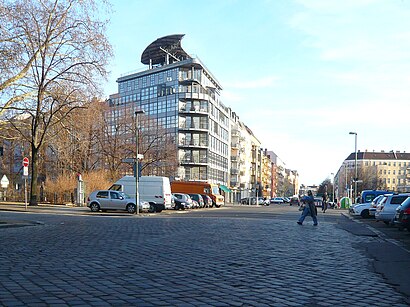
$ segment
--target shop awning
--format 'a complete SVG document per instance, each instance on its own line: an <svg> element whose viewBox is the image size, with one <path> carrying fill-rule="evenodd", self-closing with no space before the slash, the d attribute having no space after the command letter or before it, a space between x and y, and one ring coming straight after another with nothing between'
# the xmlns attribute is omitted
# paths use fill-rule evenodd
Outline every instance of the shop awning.
<svg viewBox="0 0 410 307"><path fill-rule="evenodd" d="M221 185L219 186L222 191L227 192L228 192L228 193L232 191L227 187L225 185Z"/></svg>

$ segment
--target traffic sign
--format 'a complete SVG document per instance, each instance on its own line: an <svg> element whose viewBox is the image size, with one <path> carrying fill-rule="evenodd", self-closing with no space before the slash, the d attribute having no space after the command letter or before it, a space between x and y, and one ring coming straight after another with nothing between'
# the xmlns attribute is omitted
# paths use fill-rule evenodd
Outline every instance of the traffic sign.
<svg viewBox="0 0 410 307"><path fill-rule="evenodd" d="M29 161L28 157L24 157L23 160L23 165L24 167L28 167L29 165Z"/></svg>
<svg viewBox="0 0 410 307"><path fill-rule="evenodd" d="M0 182L1 183L1 187L3 188L7 188L9 184L9 181L6 175L3 175L3 176Z"/></svg>

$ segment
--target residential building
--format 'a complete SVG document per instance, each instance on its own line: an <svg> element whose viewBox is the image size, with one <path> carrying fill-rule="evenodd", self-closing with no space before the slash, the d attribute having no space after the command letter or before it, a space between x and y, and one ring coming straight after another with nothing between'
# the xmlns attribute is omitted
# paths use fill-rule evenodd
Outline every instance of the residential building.
<svg viewBox="0 0 410 307"><path fill-rule="evenodd" d="M272 198L272 175L273 166L272 168L273 163L267 153L267 149L263 150L261 148L261 182L262 196L266 198Z"/></svg>
<svg viewBox="0 0 410 307"><path fill-rule="evenodd" d="M358 192L367 189L385 189L400 192L410 192L410 153L396 151L384 152L386 151L375 152L363 151L365 152L357 151ZM355 174L356 157L356 153L351 153L344 161L340 167L335 177L335 188L336 194L339 199L344 196L351 197L355 184L353 179Z"/></svg>
<svg viewBox="0 0 410 307"><path fill-rule="evenodd" d="M181 40L184 34L166 36L156 40L145 49L141 57L141 62L149 67L145 70L125 75L117 79L118 87L118 93L111 95L109 99L110 113L110 123L114 127L124 114L141 110L151 119L149 126L143 129L154 131L162 131L168 139L173 141L177 152L178 166L174 178L184 180L203 180L224 185L228 184L228 170L231 144L230 137L229 110L222 103L220 99L221 85L199 58L190 55L181 48ZM153 138L142 138L141 142L155 142Z"/></svg>

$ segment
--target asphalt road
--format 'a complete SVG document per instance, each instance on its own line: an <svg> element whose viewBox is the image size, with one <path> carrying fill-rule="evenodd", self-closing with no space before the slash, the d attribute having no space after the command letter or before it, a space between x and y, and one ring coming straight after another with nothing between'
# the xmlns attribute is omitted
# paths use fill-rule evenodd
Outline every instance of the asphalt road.
<svg viewBox="0 0 410 307"><path fill-rule="evenodd" d="M410 302L409 276L410 270L410 256L404 239L388 237L389 232L403 236L410 234L393 229L374 228L371 221L362 221L344 216L338 210L328 210L325 214L319 213L319 227L314 227L309 216L302 227L295 223L300 213L295 207L281 205L268 207L244 206L230 206L218 209L205 209L182 212L168 211L157 214L143 214L139 216L114 212L93 214L86 208L45 207L31 208L26 212L22 206L0 205L0 306L54 306L58 305L101 306L408 306Z"/></svg>

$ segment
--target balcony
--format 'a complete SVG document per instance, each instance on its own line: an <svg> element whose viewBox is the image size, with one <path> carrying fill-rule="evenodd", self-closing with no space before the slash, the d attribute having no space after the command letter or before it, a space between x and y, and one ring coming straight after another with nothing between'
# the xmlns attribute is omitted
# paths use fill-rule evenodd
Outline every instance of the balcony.
<svg viewBox="0 0 410 307"><path fill-rule="evenodd" d="M208 110L205 108L194 107L194 108L187 106L182 106L179 108L179 112L185 114L193 114L204 115L208 115Z"/></svg>
<svg viewBox="0 0 410 307"><path fill-rule="evenodd" d="M235 129L234 128L231 132L231 136L234 137L239 137L240 135L240 134L239 130Z"/></svg>
<svg viewBox="0 0 410 307"><path fill-rule="evenodd" d="M192 141L187 140L183 140L178 143L178 146L183 147L190 147L203 148L207 148L208 146L208 142L204 141L196 141L190 140Z"/></svg>
<svg viewBox="0 0 410 307"><path fill-rule="evenodd" d="M193 131L191 130L202 131L207 132L209 127L207 123L205 124L188 124L184 123L186 124L179 124L178 128L181 130L186 130Z"/></svg>
<svg viewBox="0 0 410 307"><path fill-rule="evenodd" d="M185 158L181 160L180 159L180 164L183 165L207 165L207 163L208 163L206 159L193 159Z"/></svg>
<svg viewBox="0 0 410 307"><path fill-rule="evenodd" d="M231 168L231 174L234 175L238 175L239 173L239 169L235 168Z"/></svg>

